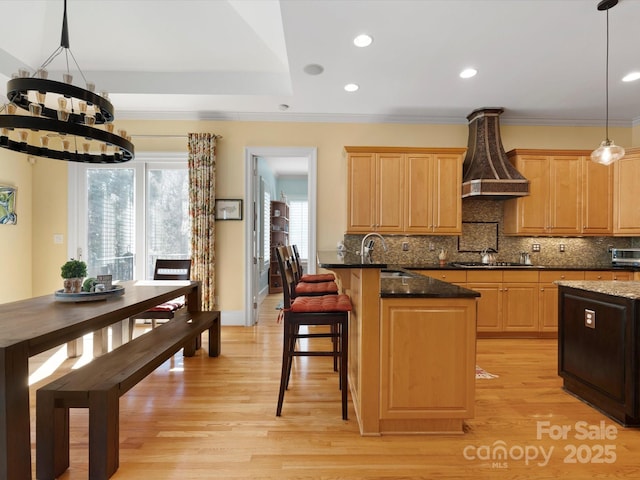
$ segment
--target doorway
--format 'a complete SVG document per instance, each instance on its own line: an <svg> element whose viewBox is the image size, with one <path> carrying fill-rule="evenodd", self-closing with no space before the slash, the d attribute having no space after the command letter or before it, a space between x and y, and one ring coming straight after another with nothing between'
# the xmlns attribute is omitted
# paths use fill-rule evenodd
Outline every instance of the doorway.
<svg viewBox="0 0 640 480"><path fill-rule="evenodd" d="M245 294L246 326L253 326L257 321L257 314L260 298L260 265L262 261L260 243L262 239L259 235L261 228L261 184L258 172L258 162L259 158L268 159L294 159L298 158L305 161L307 165L308 237L309 260L308 272L315 273L316 231L317 162L317 149L313 147L245 147L245 177L246 207L245 238Z"/></svg>

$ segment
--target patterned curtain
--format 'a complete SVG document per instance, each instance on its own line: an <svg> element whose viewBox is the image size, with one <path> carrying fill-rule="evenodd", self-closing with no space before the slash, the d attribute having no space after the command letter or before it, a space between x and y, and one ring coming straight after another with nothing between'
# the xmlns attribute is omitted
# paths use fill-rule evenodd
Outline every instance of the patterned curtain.
<svg viewBox="0 0 640 480"><path fill-rule="evenodd" d="M215 190L216 168L216 135L208 133L190 133L188 137L189 155L188 163L189 171L189 209L192 226L191 244L192 256L192 279L202 281L202 311L215 310L215 251L214 247L215 239Z"/></svg>

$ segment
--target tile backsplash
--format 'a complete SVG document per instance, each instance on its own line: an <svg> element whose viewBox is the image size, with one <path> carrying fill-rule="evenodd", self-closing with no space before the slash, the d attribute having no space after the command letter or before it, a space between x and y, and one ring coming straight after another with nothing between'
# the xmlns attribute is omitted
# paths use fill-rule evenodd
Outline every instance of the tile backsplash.
<svg viewBox="0 0 640 480"><path fill-rule="evenodd" d="M472 198L463 200L463 236L384 235L388 250L384 252L379 240L376 241L373 256L388 263L403 264L437 264L439 251L444 250L448 252L448 261L480 261L481 253L469 251L474 250L480 251L487 247L495 248L497 261L519 262L521 252L529 252L533 265L564 266L610 266L609 247L620 248L640 248L640 238L618 237L521 237L505 236L503 232L503 202L490 200ZM363 235L350 235L344 235L344 243L347 251L359 251ZM540 252L533 252L533 244L539 244ZM408 249L403 252L403 246L406 242Z"/></svg>

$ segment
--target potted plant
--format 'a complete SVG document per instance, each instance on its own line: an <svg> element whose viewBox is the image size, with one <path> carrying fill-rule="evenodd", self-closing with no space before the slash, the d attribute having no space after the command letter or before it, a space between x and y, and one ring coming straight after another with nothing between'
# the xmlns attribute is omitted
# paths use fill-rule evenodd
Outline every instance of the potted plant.
<svg viewBox="0 0 640 480"><path fill-rule="evenodd" d="M80 260L76 260L72 258L72 259L66 262L61 268L61 276L64 280L64 293L80 293L82 285L82 280L87 274L87 267L85 262Z"/></svg>

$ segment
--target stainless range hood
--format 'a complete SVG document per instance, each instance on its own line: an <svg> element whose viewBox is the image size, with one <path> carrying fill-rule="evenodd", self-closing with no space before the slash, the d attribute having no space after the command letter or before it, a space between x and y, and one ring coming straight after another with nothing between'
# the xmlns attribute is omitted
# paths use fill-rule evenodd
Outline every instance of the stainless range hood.
<svg viewBox="0 0 640 480"><path fill-rule="evenodd" d="M501 140L499 124L499 115L503 113L504 108L481 108L473 111L467 117L469 124L469 132L468 147L463 166L462 198L473 197L484 198L492 200L502 200L529 195L529 181L521 175L509 161L503 148Z"/></svg>

